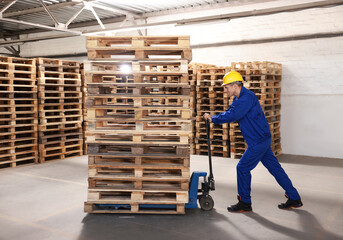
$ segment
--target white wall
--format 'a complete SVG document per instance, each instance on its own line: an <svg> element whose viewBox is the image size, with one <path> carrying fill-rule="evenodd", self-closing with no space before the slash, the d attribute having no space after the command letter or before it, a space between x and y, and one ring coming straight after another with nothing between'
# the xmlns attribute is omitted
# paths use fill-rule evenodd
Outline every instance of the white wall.
<svg viewBox="0 0 343 240"><path fill-rule="evenodd" d="M291 154L339 158L343 158L343 36L339 37L292 41L237 45L193 49L193 62L209 63L224 66L228 65L234 61L274 61L283 64L281 111L281 134L283 153ZM207 44L241 40L248 40L264 38L273 38L306 34L343 31L343 6L311 9L297 12L275 14L264 16L235 19L225 23L202 25L192 25L180 27L164 27L148 30L148 35L190 35L192 45ZM25 56L35 56L39 53L46 54L78 53L85 51L85 40L79 37L38 42L23 45L22 49ZM250 10L287 4L305 2L310 1L291 1L273 1L258 4L210 10L211 14L226 13ZM167 15L169 16L149 18L149 22L169 20L180 16ZM202 12L184 13L181 17L186 18L203 16Z"/></svg>
<svg viewBox="0 0 343 240"><path fill-rule="evenodd" d="M209 63L226 66L235 61L274 61L283 64L281 107L281 133L283 153L301 155L343 158L343 37L339 37L257 44L234 45L228 46L193 49L193 62ZM343 6L338 7L313 9L296 12L276 14L272 15L237 19L224 23L201 25L192 25L181 27L148 30L150 35L170 35L171 31L174 35L190 35L192 45L265 38L274 38L294 35L343 31ZM237 7L226 10L221 8L221 12L243 11L258 8L261 4L243 8ZM166 20L169 16L150 19L152 21Z"/></svg>

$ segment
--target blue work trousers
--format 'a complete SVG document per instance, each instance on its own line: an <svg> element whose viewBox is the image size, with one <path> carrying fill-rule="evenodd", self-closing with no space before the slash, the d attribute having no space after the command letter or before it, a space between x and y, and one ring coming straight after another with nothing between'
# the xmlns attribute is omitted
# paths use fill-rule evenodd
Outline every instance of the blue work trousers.
<svg viewBox="0 0 343 240"><path fill-rule="evenodd" d="M297 191L293 186L291 181L288 176L285 172L276 158L270 146L271 142L271 138L252 147L248 146L248 147L237 165L237 178L238 192L243 202L251 204L251 172L257 165L261 161L262 163L274 177L280 186L284 189L286 194L290 199L295 200L301 199Z"/></svg>

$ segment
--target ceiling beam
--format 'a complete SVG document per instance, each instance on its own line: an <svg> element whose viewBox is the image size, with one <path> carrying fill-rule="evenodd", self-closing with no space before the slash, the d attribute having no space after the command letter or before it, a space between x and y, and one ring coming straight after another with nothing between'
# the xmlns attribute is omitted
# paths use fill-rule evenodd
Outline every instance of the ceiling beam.
<svg viewBox="0 0 343 240"><path fill-rule="evenodd" d="M77 17L85 8L87 6L83 5L74 15L70 18L66 24L65 25L67 29L68 27Z"/></svg>
<svg viewBox="0 0 343 240"><path fill-rule="evenodd" d="M24 34L40 33L45 32L47 31L43 29L34 28L36 29L34 29L20 30L8 32L4 34L0 32L0 36L7 37L7 38ZM94 26L98 25L98 22L95 20L91 20L86 22L81 22L71 23L68 27L68 29L76 29L81 28ZM121 16L119 17L103 19L102 20L103 24L109 24L118 23L122 22L125 18L125 16Z"/></svg>
<svg viewBox="0 0 343 240"><path fill-rule="evenodd" d="M12 17L20 16L23 15L36 13L45 11L44 7L35 7L37 8L33 8L19 11L8 12L3 14L3 17L7 18ZM82 2L76 2L72 1L74 2L66 2L54 4L48 5L47 7L50 11L65 7L72 6L80 4L82 4ZM92 0L84 0L87 1L94 1Z"/></svg>
<svg viewBox="0 0 343 240"><path fill-rule="evenodd" d="M131 11L127 11L111 6L110 7L108 6L102 5L98 3L94 2L91 3L91 4L93 7L108 11L110 12L117 13L125 15L132 16L136 18L140 18L143 16L130 12Z"/></svg>
<svg viewBox="0 0 343 240"><path fill-rule="evenodd" d="M48 26L34 23L27 22L19 20L12 19L6 18L1 18L0 16L0 21L12 23L19 24L27 25L31 26L48 30L58 31L65 32L69 33L73 35L82 35L82 33L78 31L74 31L66 29L55 27Z"/></svg>
<svg viewBox="0 0 343 240"><path fill-rule="evenodd" d="M98 23L101 27L103 29L105 29L105 27L102 22L101 20L95 11L92 4L90 3L84 2L84 4L86 7L86 9L91 11L93 15L96 19Z"/></svg>
<svg viewBox="0 0 343 240"><path fill-rule="evenodd" d="M323 1L305 3L289 5L278 7L274 7L262 9L257 9L246 11L224 14L214 15L202 17L183 19L179 19L167 21L144 24L134 25L122 27L118 27L100 31L92 30L94 31L83 31L83 34L89 35L93 35L101 33L120 31L126 31L136 29L141 29L161 26L166 25L170 25L181 26L186 25L195 24L225 20L229 20L248 17L254 17L287 12L300 11L309 9L313 8L334 6L343 5L343 0L327 0Z"/></svg>
<svg viewBox="0 0 343 240"><path fill-rule="evenodd" d="M4 11L5 11L14 4L17 0L11 0L13 1L9 1L0 11L0 17L2 17Z"/></svg>
<svg viewBox="0 0 343 240"><path fill-rule="evenodd" d="M54 22L56 27L57 26L59 25L59 23L52 13L51 12L47 7L44 2L43 0L39 0L41 4L50 17Z"/></svg>

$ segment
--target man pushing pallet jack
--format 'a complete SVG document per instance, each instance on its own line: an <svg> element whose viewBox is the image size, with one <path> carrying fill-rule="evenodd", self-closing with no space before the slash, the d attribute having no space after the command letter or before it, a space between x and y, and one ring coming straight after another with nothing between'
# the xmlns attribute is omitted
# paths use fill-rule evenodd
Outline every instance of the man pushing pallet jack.
<svg viewBox="0 0 343 240"><path fill-rule="evenodd" d="M285 190L285 194L287 201L278 205L278 208L287 210L303 206L299 193L293 186L291 181L276 158L270 146L271 142L271 135L269 126L258 99L254 93L243 86L243 78L237 71L231 71L224 76L222 85L229 98L234 96L233 102L226 111L215 116L205 113L203 116L209 127L209 120L215 124L223 124L238 121L242 134L248 146L248 147L237 165L238 203L227 208L229 212L247 212L252 211L251 192L251 172L261 160L262 163L274 177L281 187ZM210 140L208 140L209 146L210 174L208 181L204 181L205 189L207 185L214 191L214 183L212 171L210 145ZM203 201L204 193L198 199L203 210L208 210L211 205L209 198L205 196ZM213 189L211 187L210 180L213 179ZM204 209L201 201L206 203Z"/></svg>

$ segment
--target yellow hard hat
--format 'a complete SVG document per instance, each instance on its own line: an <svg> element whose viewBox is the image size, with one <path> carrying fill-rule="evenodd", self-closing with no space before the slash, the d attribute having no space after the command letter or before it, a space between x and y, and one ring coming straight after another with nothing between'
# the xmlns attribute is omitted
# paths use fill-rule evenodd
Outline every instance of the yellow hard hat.
<svg viewBox="0 0 343 240"><path fill-rule="evenodd" d="M241 75L241 74L235 71L231 71L227 73L226 73L223 79L223 83L222 86L224 86L233 82L240 81L244 82L243 81L243 79Z"/></svg>

